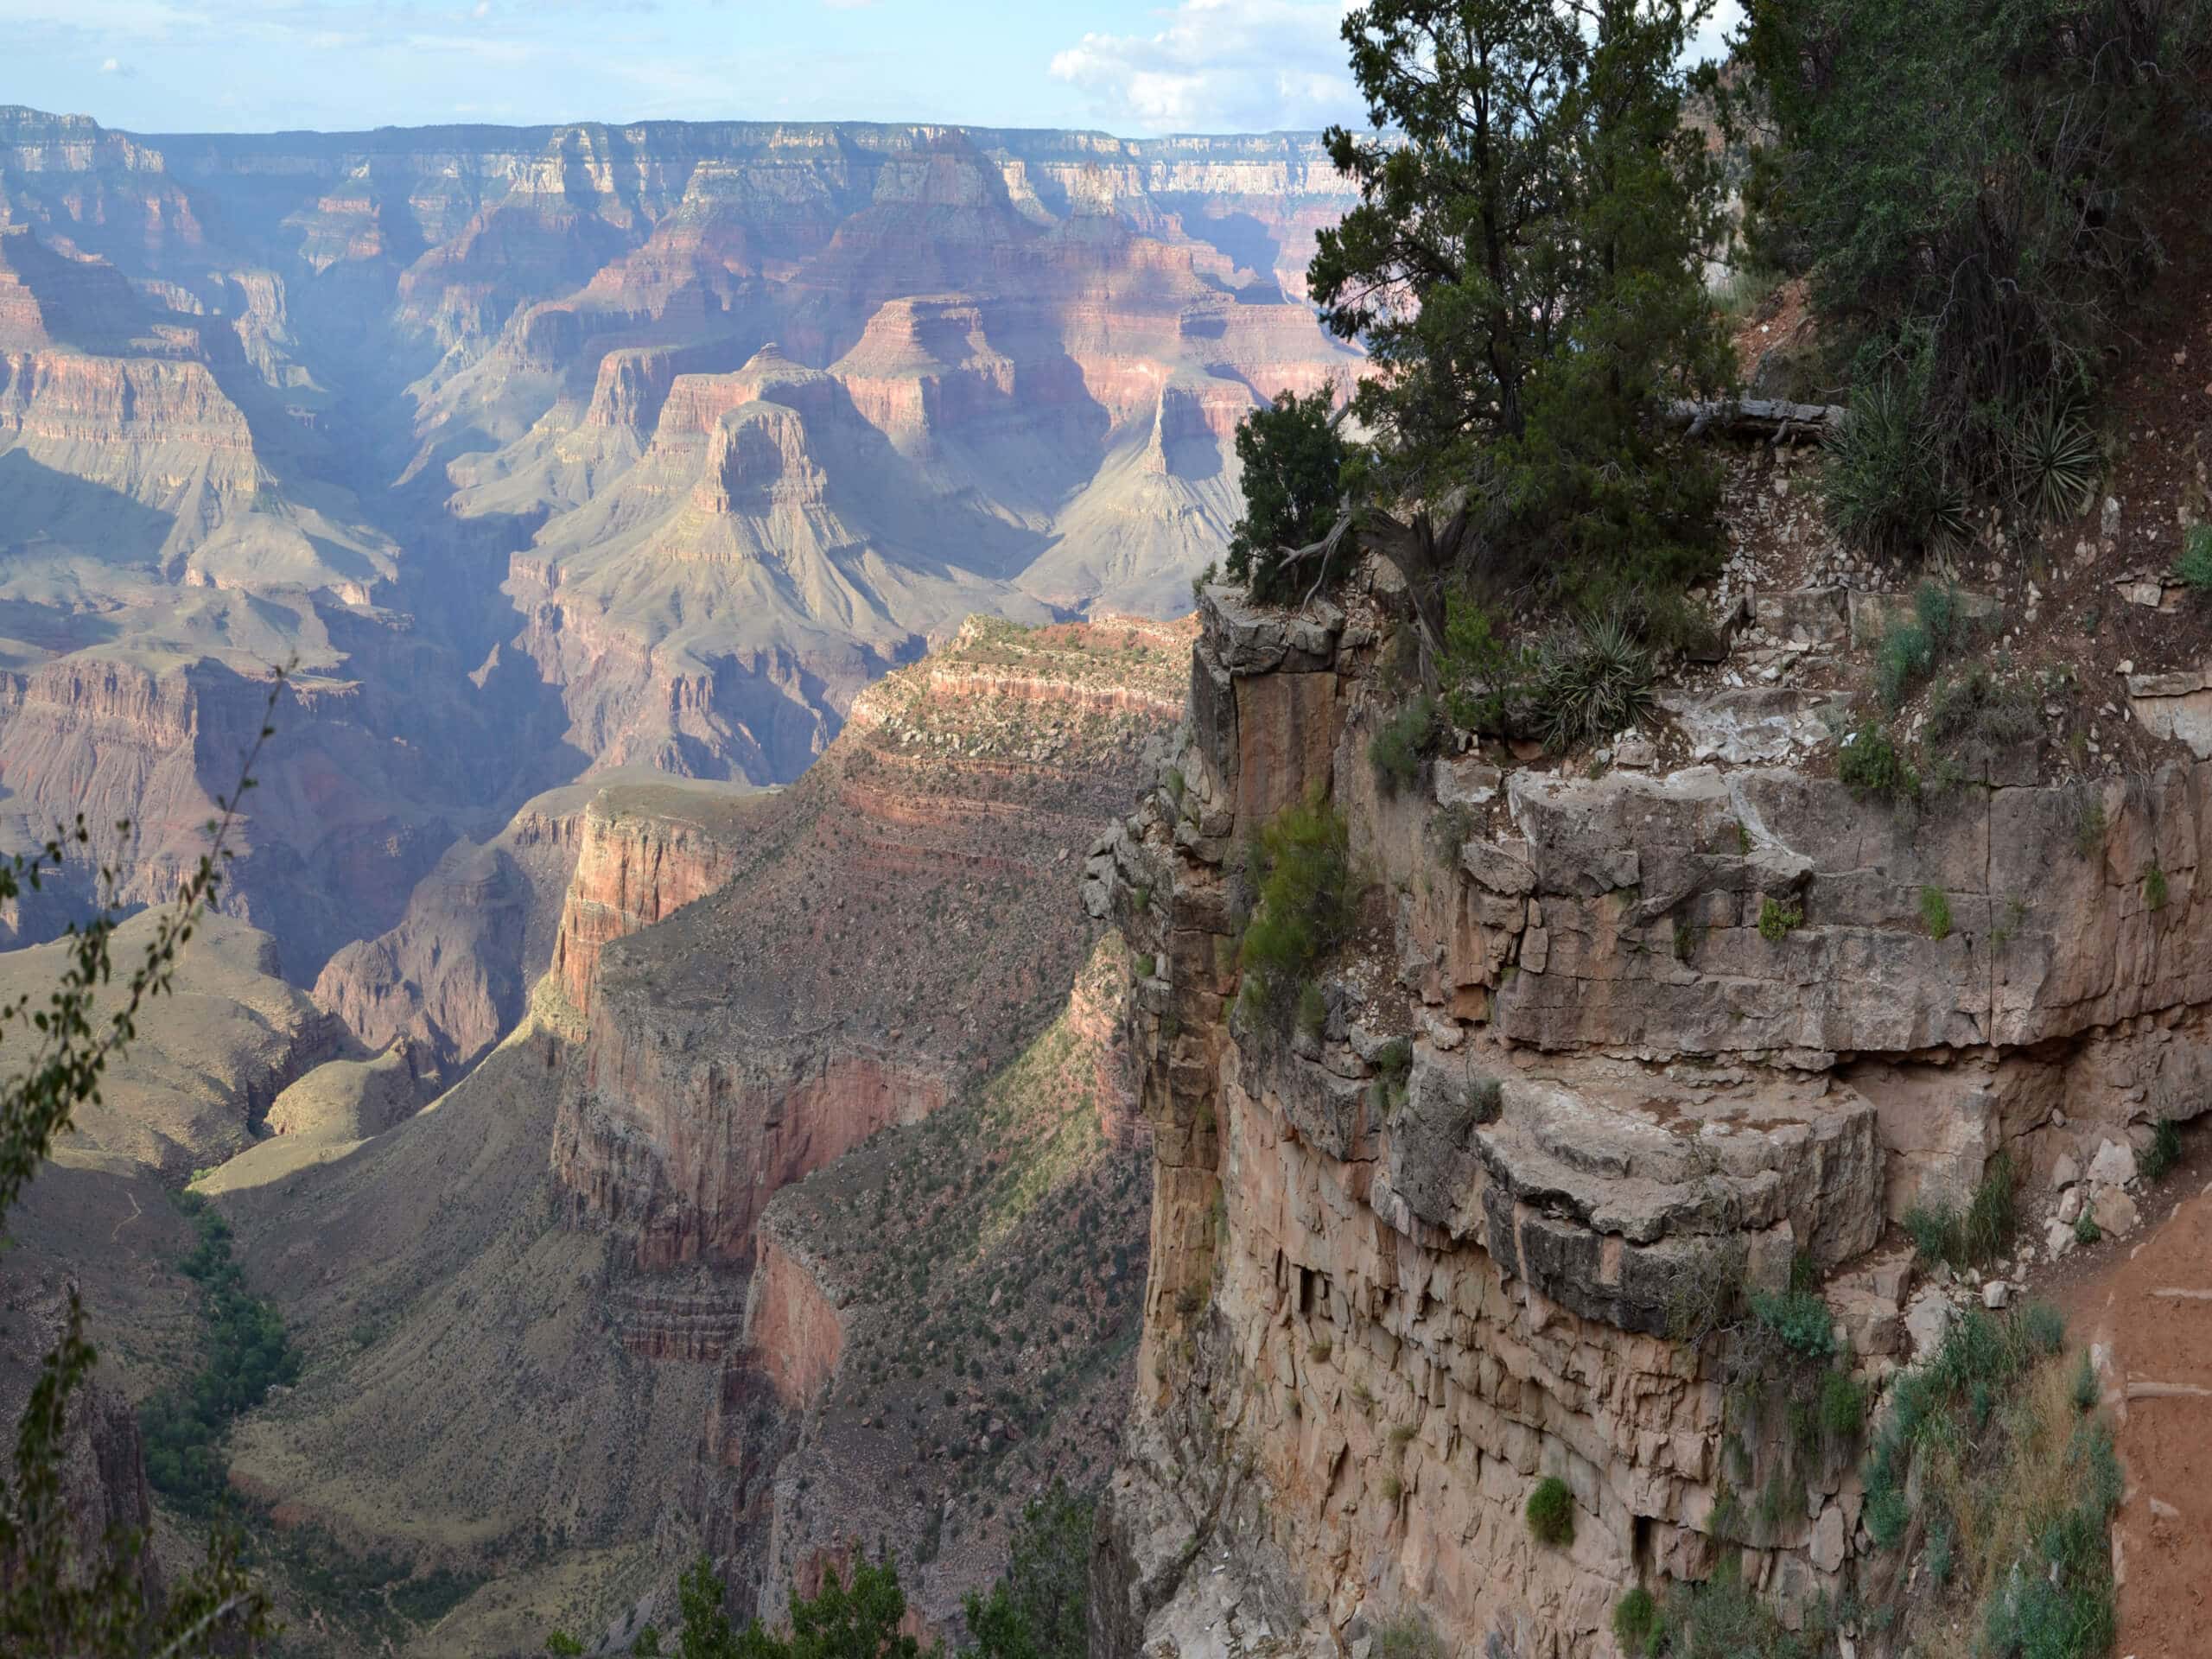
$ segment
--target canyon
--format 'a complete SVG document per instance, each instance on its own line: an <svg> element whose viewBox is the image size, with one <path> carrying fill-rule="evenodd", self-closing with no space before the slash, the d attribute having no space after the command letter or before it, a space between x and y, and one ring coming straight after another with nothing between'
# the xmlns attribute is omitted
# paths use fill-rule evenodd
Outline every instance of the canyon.
<svg viewBox="0 0 2212 1659"><path fill-rule="evenodd" d="M850 1554L857 1535L806 1490L854 1489L902 1442L902 1539L935 1552L917 1606L940 1630L995 1570L1033 1447L1092 1481L1118 1435L1142 1274L1143 1149L1117 1029L1129 966L1072 903L1071 872L1180 709L1189 587L1241 508L1233 435L1243 412L1282 392L1348 384L1363 361L1319 328L1302 289L1314 237L1351 200L1313 135L1154 140L944 126L736 123L174 137L10 106L0 137L0 852L29 852L82 816L61 870L0 916L10 985L51 974L64 931L107 901L129 912L168 900L229 815L219 906L100 1105L73 1124L2 1279L22 1318L0 1376L8 1405L66 1281L89 1285L105 1389L75 1477L112 1514L148 1514L127 1410L194 1364L199 1339L169 1192L188 1183L234 1223L240 1262L293 1328L307 1378L235 1434L232 1487L260 1517L295 1628L332 1652L535 1650L548 1624L641 1618L701 1541L762 1609ZM834 1167L880 1212L950 1228L972 1165L988 1171L997 1227L905 1285L939 1310L918 1367L944 1409L887 1427L888 1328L861 1256L803 1197ZM303 1588L342 1551L486 1588L424 1630ZM1076 1388L1027 1388L1017 1413L953 1357L977 1298L1023 1325L1027 1360ZM1065 1211L1095 1227L1073 1281L1028 1283L1038 1234ZM183 1567L197 1531L164 1511L160 1552Z"/></svg>
<svg viewBox="0 0 2212 1659"><path fill-rule="evenodd" d="M279 940L283 976L307 988L347 948L404 926L418 884L458 880L448 855L516 835L531 799L584 775L626 768L765 785L793 780L826 749L864 687L987 613L1037 624L1104 609L1173 614L1239 508L1232 435L1242 412L1281 392L1348 382L1363 360L1322 332L1301 293L1313 237L1349 200L1313 136L1128 142L1084 133L742 123L146 137L14 106L0 117L0 774L14 845L83 813L92 828L73 889L8 918L16 943L50 937L111 862L125 903L172 893L265 713L273 728L238 834L227 908ZM377 964L353 951L334 990L375 1041L407 1022L447 1076L514 1016L515 984L484 992L502 1014L381 1007L405 970L387 949Z"/></svg>
<svg viewBox="0 0 2212 1659"><path fill-rule="evenodd" d="M66 1459L81 1533L155 1522L149 1587L188 1565L207 1529L149 1491L138 1408L201 1361L207 1313L180 1267L207 1204L302 1364L226 1432L226 1483L301 1653L423 1656L627 1651L703 1554L740 1617L770 1620L861 1557L895 1558L914 1635L962 1643L965 1600L1007 1569L1023 1504L1060 1486L1096 1497L1086 1574L1093 1659L1622 1658L1624 1597L1742 1583L1770 1618L1866 1659L1904 1659L1949 1612L1876 1512L1866 1439L1955 1330L2050 1292L2100 1332L2082 1409L2131 1396L2169 1352L2156 1323L2204 1227L2153 1155L2212 1104L2212 959L2196 899L2212 857L2212 747L2202 627L2166 556L2203 492L2115 468L2094 547L1961 546L1937 592L1969 642L1885 715L1910 758L1868 783L1876 642L1917 602L1897 571L1843 554L1821 515L1811 434L1726 449L1722 569L1682 602L1708 630L1612 733L1553 743L1442 696L1402 572L1370 550L1281 606L1211 579L1241 507L1237 423L1280 392L1351 388L1365 363L1319 329L1303 287L1316 237L1355 200L1312 134L1153 139L948 126L722 123L143 137L12 107L0 118L0 855L86 819L61 874L0 915L0 998L51 982L71 924L111 902L130 953L227 815L234 861L175 979L27 1194L0 1260L0 1408L16 1408L79 1287L103 1357ZM1341 925L1280 983L1254 938L1296 903L1281 847L1329 841ZM2164 1585L2186 1580L2173 1521L2138 1479L2114 1522ZM1923 1236L1997 1192L2008 1236L1970 1266ZM2170 1421L2119 1413L2130 1466L2189 1453Z"/></svg>
<svg viewBox="0 0 2212 1659"><path fill-rule="evenodd" d="M912 1564L912 1605L930 1630L957 1630L961 1597L999 1572L1020 1494L1055 1476L1093 1484L1110 1461L1130 1395L1143 1269L1146 1156L1121 1028L1130 961L1076 899L1083 852L1164 753L1180 709L1192 626L1104 615L1037 628L977 617L938 652L869 686L819 763L780 790L628 773L538 798L507 836L445 860L396 929L356 950L397 967L377 1050L265 969L268 943L228 919L189 948L170 1025L133 1054L118 1118L175 1071L184 1030L301 1010L297 1054L272 1071L257 1115L243 1100L193 1185L222 1207L249 1277L281 1312L307 1363L302 1381L238 1424L229 1445L231 1483L270 1541L282 1605L320 1650L349 1655L396 1637L423 1655L531 1651L556 1624L618 1643L646 1619L667 1620L674 1575L703 1545L751 1612L888 1536ZM130 1400L193 1351L192 1297L164 1260L185 1224L133 1147L77 1135L33 1190L23 1248L0 1269L7 1305L46 1319L65 1274L87 1270L96 1338L122 1355L111 1386ZM464 1592L427 1628L308 1588L313 1573L362 1554ZM460 1009L498 1024L504 975L525 986L512 1024L477 1054ZM317 993L373 979L343 954ZM0 1396L29 1382L0 1366Z"/></svg>

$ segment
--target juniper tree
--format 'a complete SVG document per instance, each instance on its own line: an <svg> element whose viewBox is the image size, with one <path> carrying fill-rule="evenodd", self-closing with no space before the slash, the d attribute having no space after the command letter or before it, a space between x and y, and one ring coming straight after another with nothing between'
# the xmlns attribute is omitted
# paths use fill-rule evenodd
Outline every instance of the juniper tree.
<svg viewBox="0 0 2212 1659"><path fill-rule="evenodd" d="M1382 499L1437 503L1463 487L1473 505L1471 551L1498 578L1536 578L1569 601L1612 600L1641 585L1676 585L1701 568L1714 549L1717 493L1707 466L1666 452L1661 416L1669 400L1722 386L1731 376L1726 342L1704 284L1704 262L1722 243L1720 172L1702 132L1683 118L1693 82L1713 83L1682 61L1711 0L1371 0L1344 20L1352 71L1377 132L1328 131L1332 160L1359 186L1361 202L1319 238L1308 283L1332 332L1363 341L1382 372L1360 385L1354 410L1376 439Z"/></svg>

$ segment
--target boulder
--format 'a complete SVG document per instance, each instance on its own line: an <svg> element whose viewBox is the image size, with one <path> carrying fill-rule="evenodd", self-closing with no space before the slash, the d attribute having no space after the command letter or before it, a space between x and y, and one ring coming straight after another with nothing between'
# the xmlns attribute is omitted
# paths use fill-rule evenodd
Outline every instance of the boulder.
<svg viewBox="0 0 2212 1659"><path fill-rule="evenodd" d="M1433 793L1438 806L1481 806L1496 798L1502 785L1502 775L1498 769L1473 755L1438 760L1433 767Z"/></svg>
<svg viewBox="0 0 2212 1659"><path fill-rule="evenodd" d="M2133 1179L2136 1173L2136 1160L2133 1148L2121 1142L2106 1139L2100 1146L2089 1166L2088 1177L2093 1185L2120 1186Z"/></svg>
<svg viewBox="0 0 2212 1659"><path fill-rule="evenodd" d="M2091 1216L2102 1233L2122 1237L2133 1230L2139 1224L2139 1212L2134 1199L2118 1185L2097 1188L2090 1206Z"/></svg>
<svg viewBox="0 0 2212 1659"><path fill-rule="evenodd" d="M1955 1318L1955 1309L1948 1299L1933 1288L1925 1289L1913 1300L1905 1314L1905 1328L1916 1362L1927 1360L1940 1347Z"/></svg>
<svg viewBox="0 0 2212 1659"><path fill-rule="evenodd" d="M1809 1546L1809 1557L1815 1568L1823 1573L1835 1573L1843 1566L1846 1551L1846 1531L1840 1506L1832 1501L1821 1511L1813 1528Z"/></svg>

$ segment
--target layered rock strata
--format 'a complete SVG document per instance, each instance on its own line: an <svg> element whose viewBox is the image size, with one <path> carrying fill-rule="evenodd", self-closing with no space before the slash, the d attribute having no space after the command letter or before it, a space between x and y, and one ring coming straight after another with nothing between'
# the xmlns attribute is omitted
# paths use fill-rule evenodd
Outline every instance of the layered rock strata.
<svg viewBox="0 0 2212 1659"><path fill-rule="evenodd" d="M1131 1026L1156 1147L1151 1265L1136 1415L1111 1488L1094 1570L1094 1652L1247 1650L1282 1637L1325 1650L1416 1611L1457 1647L1529 1656L1608 1654L1611 1605L1626 1585L1706 1577L1728 1549L1785 1609L1853 1582L1860 1497L1847 1458L1794 1468L1803 1503L1745 1522L1736 1488L1768 1478L1777 1447L1728 1412L1711 1351L1675 1338L1713 1274L1776 1288L1810 1270L1872 1376L1894 1362L1905 1274L1872 1251L1913 1202L1963 1203L2001 1150L2035 1173L2136 1120L2198 1110L2205 992L2194 906L2212 774L2184 760L2106 783L2038 784L2033 751L1987 757L1984 786L1916 811L1792 769L1707 765L1587 779L1447 753L1403 794L1378 781L1366 739L1401 697L1377 666L1399 603L1381 583L1290 616L1208 591L1176 768L1089 860L1085 896L1156 963ZM1323 969L1295 1022L1239 1002L1236 938L1255 896L1244 849L1283 806L1320 795L1344 815L1363 908L1358 938ZM1521 1509L1540 1476L1564 1480L1576 1506L1571 1548L1536 1543Z"/></svg>
<svg viewBox="0 0 2212 1659"><path fill-rule="evenodd" d="M798 785L748 811L744 851L719 894L677 912L639 938L601 946L582 1063L563 1097L553 1160L579 1218L617 1230L648 1268L694 1262L748 1264L760 1209L778 1188L828 1164L884 1127L921 1121L968 1080L1011 1054L1022 1030L1049 1020L1084 942L1045 925L1058 882L1171 709L1182 632L1171 626L1110 620L1039 631L977 623L950 649L868 690L838 746Z"/></svg>

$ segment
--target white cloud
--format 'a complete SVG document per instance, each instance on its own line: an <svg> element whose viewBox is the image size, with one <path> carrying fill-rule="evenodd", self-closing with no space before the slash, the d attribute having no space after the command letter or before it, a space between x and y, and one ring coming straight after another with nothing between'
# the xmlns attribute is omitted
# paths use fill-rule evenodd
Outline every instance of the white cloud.
<svg viewBox="0 0 2212 1659"><path fill-rule="evenodd" d="M100 73L104 74L116 74L120 73L121 66L118 59L111 56L104 60L100 67Z"/></svg>
<svg viewBox="0 0 2212 1659"><path fill-rule="evenodd" d="M1365 114L1345 67L1347 54L1338 30L1351 0L1180 0L1160 30L1148 36L1090 34L1052 58L1049 73L1084 96L1093 118L1116 130L1254 130L1319 127L1335 120L1357 124Z"/></svg>

